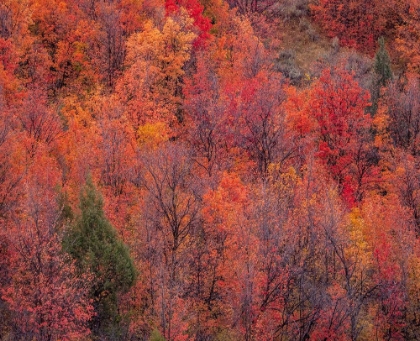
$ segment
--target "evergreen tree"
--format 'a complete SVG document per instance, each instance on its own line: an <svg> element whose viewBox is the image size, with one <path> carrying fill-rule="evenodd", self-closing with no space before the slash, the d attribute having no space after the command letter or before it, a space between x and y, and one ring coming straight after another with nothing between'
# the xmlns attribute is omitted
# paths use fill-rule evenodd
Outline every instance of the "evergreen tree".
<svg viewBox="0 0 420 341"><path fill-rule="evenodd" d="M374 69L377 76L377 84L382 87L386 86L388 82L392 77L391 62L389 54L385 47L385 41L383 37L378 38L379 48L375 56L375 62Z"/></svg>
<svg viewBox="0 0 420 341"><path fill-rule="evenodd" d="M387 86L388 83L392 78L391 62L389 54L385 47L385 41L383 37L380 37L378 40L379 48L375 56L374 73L371 91L371 98L372 104L369 111L373 115L376 113L380 96L380 88Z"/></svg>
<svg viewBox="0 0 420 341"><path fill-rule="evenodd" d="M116 231L105 216L103 209L103 201L101 195L96 189L91 179L88 179L80 197L80 214L64 238L64 247L76 261L80 271L93 274L91 289L91 296L93 300L96 314L91 323L92 334L102 337L112 335L117 338L121 330L120 322L121 318L118 312L117 299L119 294L127 292L134 283L136 276L135 268L127 247L118 237Z"/></svg>

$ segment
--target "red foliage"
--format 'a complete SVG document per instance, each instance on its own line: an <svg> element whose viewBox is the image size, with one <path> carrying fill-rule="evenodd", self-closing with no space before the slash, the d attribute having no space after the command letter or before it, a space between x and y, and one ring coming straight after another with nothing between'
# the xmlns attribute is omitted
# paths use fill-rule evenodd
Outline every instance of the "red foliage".
<svg viewBox="0 0 420 341"><path fill-rule="evenodd" d="M207 46L207 42L210 38L210 34L209 32L212 26L209 18L203 15L204 6L197 0L167 0L165 3L166 15L174 15L179 12L181 7L185 8L190 16L193 20L193 24L198 31L198 36L194 42L194 47L197 49L201 49Z"/></svg>
<svg viewBox="0 0 420 341"><path fill-rule="evenodd" d="M309 113L314 116L318 122L317 134L318 138L318 155L339 185L340 192L350 207L354 205L355 200L360 200L368 178L373 175L369 151L369 129L371 125L371 117L364 111L369 105L369 94L361 88L348 72L340 70L325 70L312 92L312 105Z"/></svg>
<svg viewBox="0 0 420 341"><path fill-rule="evenodd" d="M311 5L311 10L316 21L319 22L329 37L338 37L344 46L355 48L368 53L372 55L376 49L376 42L379 37L385 33L386 20L385 17L386 13L385 4L379 1L341 0L320 0L318 4Z"/></svg>
<svg viewBox="0 0 420 341"><path fill-rule="evenodd" d="M402 76L378 92L378 109L374 118L365 113L370 104L367 88L377 81L370 73L371 66L357 58L347 64L356 67L357 75L339 68L324 70L318 79L312 76L314 59L296 49L288 61L275 57L280 49L291 48L288 39L281 43L279 29L311 36L315 54L327 50L324 38L317 41L305 19L307 1L224 0L0 0L0 302L0 337L31 340L60 340L89 338L88 324L94 303L87 299L90 275L80 275L60 244L68 224L56 199L56 187L64 187L71 207L76 207L79 187L90 173L104 192L105 212L129 246L140 274L136 288L118 300L122 331L127 330L126 339L155 339L161 335L169 340L296 340L417 339L420 334L420 275L418 239L420 232L420 171L419 0L312 0L312 15L329 37L337 36L342 44L372 55L378 37L384 33L392 57L397 57ZM292 87L278 69L302 72L300 86ZM341 60L341 52L329 54L327 60Z"/></svg>
<svg viewBox="0 0 420 341"><path fill-rule="evenodd" d="M25 182L26 192L26 199L22 203L19 215L15 217L14 224L9 228L10 242L10 267L9 272L10 280L1 289L1 298L8 303L8 307L12 312L16 330L15 339L25 338L45 341L57 338L67 340L83 337L90 333L87 324L93 313L93 307L88 298L88 274L81 276L77 275L75 265L62 250L60 237L63 227L60 220L60 210L56 202L56 196L53 189L58 180L58 175L56 164L44 154L37 152L38 162L31 168Z"/></svg>

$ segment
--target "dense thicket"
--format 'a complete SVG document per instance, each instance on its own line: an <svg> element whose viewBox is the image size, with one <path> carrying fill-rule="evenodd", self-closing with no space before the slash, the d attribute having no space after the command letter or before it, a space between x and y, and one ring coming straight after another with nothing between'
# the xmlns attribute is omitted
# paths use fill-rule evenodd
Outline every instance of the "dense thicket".
<svg viewBox="0 0 420 341"><path fill-rule="evenodd" d="M223 341L234 340L420 340L420 138L419 29L420 4L413 0L372 1L346 0L201 0L0 0L0 317L0 340L169 340Z"/></svg>

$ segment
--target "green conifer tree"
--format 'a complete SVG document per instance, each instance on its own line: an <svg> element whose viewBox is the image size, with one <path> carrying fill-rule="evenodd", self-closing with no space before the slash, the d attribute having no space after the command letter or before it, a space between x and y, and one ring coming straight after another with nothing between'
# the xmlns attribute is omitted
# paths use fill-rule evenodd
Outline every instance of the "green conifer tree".
<svg viewBox="0 0 420 341"><path fill-rule="evenodd" d="M381 93L381 88L387 86L388 82L392 79L391 60L388 52L385 47L385 41L383 37L380 37L378 40L379 48L375 55L374 72L372 83L371 92L371 100L372 104L369 110L373 116L376 112L378 107L378 103Z"/></svg>
<svg viewBox="0 0 420 341"><path fill-rule="evenodd" d="M383 37L378 38L379 48L375 56L375 63L374 67L377 78L377 84L383 87L387 85L388 81L392 79L391 60L388 52L385 47L385 41Z"/></svg>
<svg viewBox="0 0 420 341"><path fill-rule="evenodd" d="M94 335L98 336L102 339L109 335L116 339L121 331L120 321L121 317L118 311L117 299L119 294L127 292L134 283L136 276L135 268L127 247L118 237L117 232L105 216L103 209L103 200L100 194L96 189L91 179L89 178L80 195L80 213L75 222L69 229L63 241L65 250L75 259L80 271L92 274L91 294L94 304L96 314L91 323L91 329Z"/></svg>

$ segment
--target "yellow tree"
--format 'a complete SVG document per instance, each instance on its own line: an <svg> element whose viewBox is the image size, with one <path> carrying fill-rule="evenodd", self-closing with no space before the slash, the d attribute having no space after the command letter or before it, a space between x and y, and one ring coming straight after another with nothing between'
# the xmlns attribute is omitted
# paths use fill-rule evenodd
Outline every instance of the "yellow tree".
<svg viewBox="0 0 420 341"><path fill-rule="evenodd" d="M164 121L169 124L182 119L181 109L182 79L185 73L184 68L186 63L190 58L191 47L196 35L191 30L192 21L186 12L181 11L179 15L172 17L167 17L161 30L150 22L146 23L143 31L134 34L127 40L127 56L125 62L127 69L117 85L117 91L128 108L129 115L136 130L143 124L147 122Z"/></svg>

